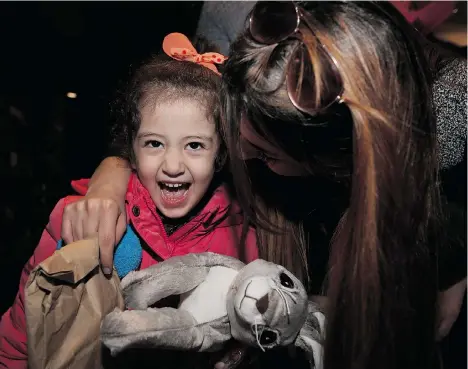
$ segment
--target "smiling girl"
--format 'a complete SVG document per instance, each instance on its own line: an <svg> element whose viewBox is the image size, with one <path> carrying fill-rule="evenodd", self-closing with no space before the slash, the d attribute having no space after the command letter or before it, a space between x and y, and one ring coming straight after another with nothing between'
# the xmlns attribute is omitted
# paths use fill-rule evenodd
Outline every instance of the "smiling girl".
<svg viewBox="0 0 468 369"><path fill-rule="evenodd" d="M215 64L221 64L225 58L214 52L199 54L185 36L171 33L165 40L163 46L166 55L155 57L136 71L129 83L118 109L120 117L114 126L112 147L120 157L129 161L133 170L127 189L126 200L126 215L129 222L129 229L138 236L142 249L142 259L137 269L143 269L172 256L209 251L241 258L248 262L257 258L258 254L254 231L248 232L244 249L240 250L239 241L243 225L243 220L239 207L231 201L227 187L223 184L221 172L226 158L226 150L219 133L220 113L219 87L221 80ZM80 198L76 196L60 200L51 215L50 220L33 255L24 268L21 278L19 292L13 305L2 318L0 325L0 367L12 369L27 369L27 342L24 306L24 287L32 269L55 252L60 238L64 206ZM87 181L76 182L74 187L84 195L86 191ZM94 219L82 219L83 228ZM108 274L112 271L104 269L104 273Z"/></svg>

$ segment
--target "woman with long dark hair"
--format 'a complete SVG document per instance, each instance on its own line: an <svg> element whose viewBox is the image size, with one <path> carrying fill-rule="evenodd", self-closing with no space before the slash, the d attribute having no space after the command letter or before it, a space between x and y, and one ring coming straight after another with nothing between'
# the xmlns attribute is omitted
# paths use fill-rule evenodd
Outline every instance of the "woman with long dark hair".
<svg viewBox="0 0 468 369"><path fill-rule="evenodd" d="M308 2L303 5L291 3L258 3L251 14L249 28L233 45L224 71L226 132L230 148L234 181L245 210L257 227L257 233L264 255L311 279L313 285L322 279L306 260L321 254L315 250L327 245L316 241L321 229L331 235L329 267L324 290L328 298L328 326L325 347L325 368L429 368L435 360L434 339L438 277L445 278L444 272L457 266L441 265L438 274L437 257L449 247L446 235L446 208L441 197L435 121L431 101L430 69L418 35L391 5L384 3L362 2ZM277 178L249 170L248 159L260 158ZM272 183L287 182L286 176L300 176L300 180L290 180L280 193L271 193ZM278 198L287 197L283 208L278 208ZM295 219L300 208L311 211Z"/></svg>

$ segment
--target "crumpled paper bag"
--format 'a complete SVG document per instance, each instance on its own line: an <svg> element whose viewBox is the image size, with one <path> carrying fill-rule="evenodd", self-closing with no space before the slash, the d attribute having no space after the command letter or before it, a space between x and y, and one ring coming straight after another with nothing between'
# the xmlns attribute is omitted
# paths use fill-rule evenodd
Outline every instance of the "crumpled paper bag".
<svg viewBox="0 0 468 369"><path fill-rule="evenodd" d="M124 310L124 302L120 286L120 281L115 271L109 280L102 272L99 263L98 239L90 239L69 244L38 265L31 273L25 289L25 309L27 324L28 350L28 361L29 369L101 369L101 353L100 328L101 320L116 307Z"/></svg>

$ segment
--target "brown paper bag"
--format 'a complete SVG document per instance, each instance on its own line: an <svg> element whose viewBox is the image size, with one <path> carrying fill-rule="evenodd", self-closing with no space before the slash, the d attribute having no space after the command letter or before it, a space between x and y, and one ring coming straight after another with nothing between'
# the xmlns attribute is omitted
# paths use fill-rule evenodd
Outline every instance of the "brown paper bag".
<svg viewBox="0 0 468 369"><path fill-rule="evenodd" d="M119 279L114 270L111 280L105 277L99 265L99 251L97 239L74 242L56 252L33 270L26 285L25 296L25 309L27 324L28 348L28 359L29 369L101 369L101 360L100 324L103 317L117 307L123 310L124 304Z"/></svg>

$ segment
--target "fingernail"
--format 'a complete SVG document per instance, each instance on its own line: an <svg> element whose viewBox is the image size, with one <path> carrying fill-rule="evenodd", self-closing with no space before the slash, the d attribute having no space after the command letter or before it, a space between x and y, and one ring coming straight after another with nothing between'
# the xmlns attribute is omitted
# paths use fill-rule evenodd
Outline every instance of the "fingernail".
<svg viewBox="0 0 468 369"><path fill-rule="evenodd" d="M103 268L103 273L107 276L111 275L112 274L112 270L110 268L106 267Z"/></svg>
<svg viewBox="0 0 468 369"><path fill-rule="evenodd" d="M215 364L215 369L224 369L225 365L225 363L221 362L219 362Z"/></svg>

